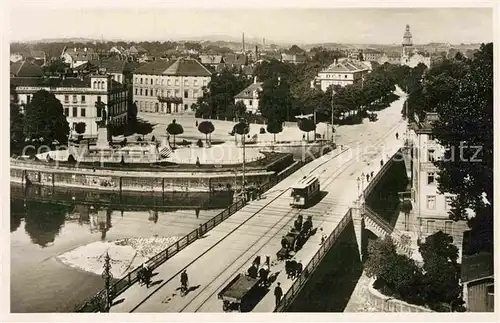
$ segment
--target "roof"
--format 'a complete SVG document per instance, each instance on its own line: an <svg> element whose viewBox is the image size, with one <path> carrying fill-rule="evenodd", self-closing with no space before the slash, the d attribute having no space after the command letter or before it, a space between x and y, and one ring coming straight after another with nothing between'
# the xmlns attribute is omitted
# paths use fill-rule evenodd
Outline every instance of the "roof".
<svg viewBox="0 0 500 323"><path fill-rule="evenodd" d="M469 282L481 279L490 277L494 275L494 269L493 265L494 259L493 254L488 252L482 252L472 255L462 255L461 278L462 282Z"/></svg>
<svg viewBox="0 0 500 323"><path fill-rule="evenodd" d="M246 55L238 54L228 54L224 56L224 62L228 65L246 65L248 59Z"/></svg>
<svg viewBox="0 0 500 323"><path fill-rule="evenodd" d="M336 72L354 72L368 70L368 67L363 64L357 62L346 60L345 61L334 63L329 66L325 69L320 72L321 73Z"/></svg>
<svg viewBox="0 0 500 323"><path fill-rule="evenodd" d="M375 49L368 48L363 50L363 54L383 54L383 52Z"/></svg>
<svg viewBox="0 0 500 323"><path fill-rule="evenodd" d="M242 68L242 74L247 75L254 75L256 68L256 66L245 66L243 67Z"/></svg>
<svg viewBox="0 0 500 323"><path fill-rule="evenodd" d="M59 78L28 77L19 78L17 77L11 77L10 80L11 84L18 86L46 87L79 87L83 88L86 87L90 87L91 83L90 78L86 78L82 79L78 78L67 78L63 79Z"/></svg>
<svg viewBox="0 0 500 323"><path fill-rule="evenodd" d="M311 184L318 179L316 176L306 176L298 181L297 183L291 186L291 188L294 188L301 189L305 188Z"/></svg>
<svg viewBox="0 0 500 323"><path fill-rule="evenodd" d="M43 69L39 66L35 64L29 62L23 61L19 61L12 63L10 66L10 73L12 76L19 77L39 77L43 76Z"/></svg>
<svg viewBox="0 0 500 323"><path fill-rule="evenodd" d="M223 58L222 55L201 55L200 58L202 64L218 64L223 62Z"/></svg>
<svg viewBox="0 0 500 323"><path fill-rule="evenodd" d="M44 58L46 55L44 51L36 50L32 50L30 54L31 57L38 58Z"/></svg>
<svg viewBox="0 0 500 323"><path fill-rule="evenodd" d="M82 61L87 61L94 60L99 58L98 54L91 49L87 49L87 51L81 49L73 50L67 49L64 54L68 54L73 60Z"/></svg>
<svg viewBox="0 0 500 323"><path fill-rule="evenodd" d="M235 94L234 98L239 99L252 99L253 97L253 92L256 91L261 91L262 89L262 82L255 82L257 83L253 83L236 95Z"/></svg>
<svg viewBox="0 0 500 323"><path fill-rule="evenodd" d="M92 60L88 62L93 65L93 66L105 68L107 73L122 73L131 72L135 69L136 65L136 63L128 61L129 60L122 60L114 58L110 58L112 59Z"/></svg>
<svg viewBox="0 0 500 323"><path fill-rule="evenodd" d="M144 64L138 67L134 72L134 74L167 75L188 76L211 76L212 73L206 68L198 61L194 59L180 58L170 61L160 60L156 60L152 62Z"/></svg>
<svg viewBox="0 0 500 323"><path fill-rule="evenodd" d="M302 54L282 54L282 57L283 61L288 61L301 62L305 62L307 58L306 55Z"/></svg>
<svg viewBox="0 0 500 323"><path fill-rule="evenodd" d="M304 54L305 52L305 51L296 45L291 46L286 52L288 54L293 55L300 54Z"/></svg>

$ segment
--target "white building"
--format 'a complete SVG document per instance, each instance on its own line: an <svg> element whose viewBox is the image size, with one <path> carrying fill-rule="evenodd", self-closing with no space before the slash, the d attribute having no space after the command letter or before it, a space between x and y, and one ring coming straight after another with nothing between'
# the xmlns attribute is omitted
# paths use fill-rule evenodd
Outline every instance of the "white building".
<svg viewBox="0 0 500 323"><path fill-rule="evenodd" d="M461 249L463 236L463 232L467 229L467 225L465 221L461 221L455 222L449 219L448 211L450 210L450 204L452 195L439 193L437 180L438 176L438 168L432 163L444 156L444 148L438 144L432 134L432 122L437 120L437 113L427 113L425 119L411 124L408 131L407 139L410 147L411 173L410 175L412 212L410 214L410 231L417 232L419 238L423 238L440 230L453 236L455 244Z"/></svg>
<svg viewBox="0 0 500 323"><path fill-rule="evenodd" d="M257 78L254 76L254 82L234 97L235 103L241 101L245 104L247 112L251 112L254 114L260 114L259 107L259 94L262 90L262 82L257 82Z"/></svg>
<svg viewBox="0 0 500 323"><path fill-rule="evenodd" d="M76 123L83 122L87 125L84 136L91 137L97 137L97 126L96 121L103 116L97 114L96 103L101 101L106 105L105 108L109 124L117 126L121 126L127 122L127 90L125 86L113 80L111 76L107 75L92 75L87 78L55 78L33 77L12 77L11 82L13 90L22 109L24 105L29 103L36 92L43 90L53 93L63 106L63 111L72 130L74 130Z"/></svg>
<svg viewBox="0 0 500 323"><path fill-rule="evenodd" d="M349 85L360 83L364 80L365 76L369 73L369 69L366 65L356 61L350 60L345 60L332 64L319 72L317 77L311 83L312 87L317 86L323 91L326 91L328 87L335 85L339 85L343 87Z"/></svg>
<svg viewBox="0 0 500 323"><path fill-rule="evenodd" d="M172 61L158 60L144 64L136 69L133 74L133 100L136 102L139 112L152 112L166 114L195 114L190 107L196 102L199 97L203 96L203 88L208 86L211 79L211 72L195 59L180 58Z"/></svg>
<svg viewBox="0 0 500 323"><path fill-rule="evenodd" d="M85 48L81 49L73 48L65 48L61 56L68 65L72 68L74 68L84 64L92 60L97 60L100 56L91 48Z"/></svg>

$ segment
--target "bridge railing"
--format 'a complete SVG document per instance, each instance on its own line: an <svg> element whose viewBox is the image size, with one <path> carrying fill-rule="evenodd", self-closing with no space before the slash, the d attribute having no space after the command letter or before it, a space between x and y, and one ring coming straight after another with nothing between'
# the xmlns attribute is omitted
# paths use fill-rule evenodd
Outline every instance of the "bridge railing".
<svg viewBox="0 0 500 323"><path fill-rule="evenodd" d="M149 259L145 262L150 268L154 270L176 254L222 222L233 214L235 213L246 205L246 200L243 198L238 200L227 208L206 222L202 224L197 228ZM113 298L121 294L138 280L138 276L137 275L140 268L139 266L111 286L111 294ZM104 288L94 296L83 304L76 312L95 312L101 309L101 304L105 304L106 290Z"/></svg>
<svg viewBox="0 0 500 323"><path fill-rule="evenodd" d="M352 219L352 209L349 209L337 226L327 238L299 276L295 280L290 288L285 294L273 312L284 312L307 282L310 276L319 265L327 253L343 231L346 226Z"/></svg>
<svg viewBox="0 0 500 323"><path fill-rule="evenodd" d="M246 205L246 201L243 197L224 210L183 237L179 240L146 261L146 264L153 270L161 265L180 251L201 237L207 232L214 228ZM118 296L132 285L138 281L137 274L140 268L138 267L112 285L111 290L113 297ZM77 311L80 312L95 312L99 310L100 304L105 304L106 291L103 289L93 297L82 305ZM268 182L261 187L266 191L296 171L302 166L302 162L296 162L275 176Z"/></svg>

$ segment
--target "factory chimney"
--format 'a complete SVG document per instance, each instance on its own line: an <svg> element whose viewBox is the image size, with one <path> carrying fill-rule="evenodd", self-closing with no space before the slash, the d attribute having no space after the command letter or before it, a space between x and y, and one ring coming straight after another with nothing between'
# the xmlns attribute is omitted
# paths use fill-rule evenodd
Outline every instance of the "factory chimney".
<svg viewBox="0 0 500 323"><path fill-rule="evenodd" d="M244 33L242 33L242 48L244 54L245 52L245 42Z"/></svg>

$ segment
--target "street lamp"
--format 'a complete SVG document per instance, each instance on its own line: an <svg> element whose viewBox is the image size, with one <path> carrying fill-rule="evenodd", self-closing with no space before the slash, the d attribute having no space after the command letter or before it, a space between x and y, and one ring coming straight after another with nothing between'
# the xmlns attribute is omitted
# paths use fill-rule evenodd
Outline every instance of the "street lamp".
<svg viewBox="0 0 500 323"><path fill-rule="evenodd" d="M358 176L356 181L357 181L358 196L358 200L360 196L360 184L361 180L359 176Z"/></svg>
<svg viewBox="0 0 500 323"><path fill-rule="evenodd" d="M106 312L109 312L109 310L111 306L111 286L110 282L113 277L111 270L110 258L108 252L106 252L105 260L104 265L104 270L102 274L102 278L104 279L105 289L106 296L105 301L106 302L105 307Z"/></svg>

